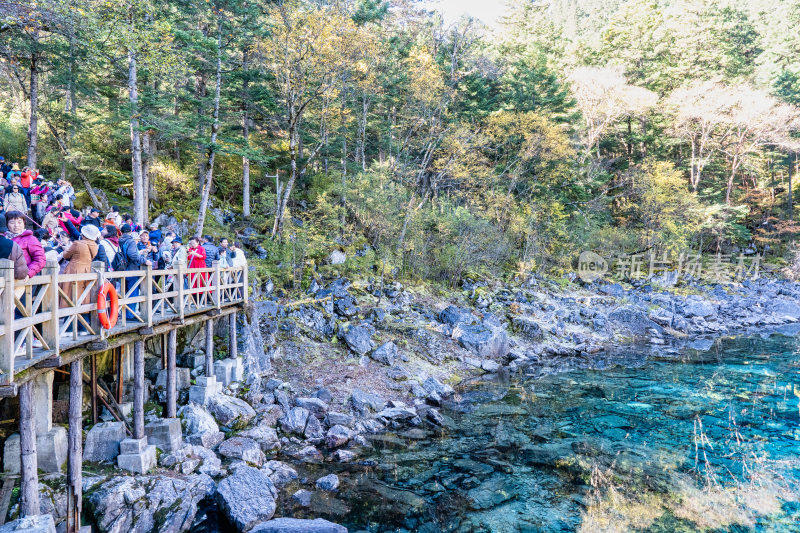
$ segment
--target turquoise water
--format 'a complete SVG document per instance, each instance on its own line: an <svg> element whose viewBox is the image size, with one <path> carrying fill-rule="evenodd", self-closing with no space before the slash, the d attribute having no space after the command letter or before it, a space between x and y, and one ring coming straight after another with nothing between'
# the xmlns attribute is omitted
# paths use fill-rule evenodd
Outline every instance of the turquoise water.
<svg viewBox="0 0 800 533"><path fill-rule="evenodd" d="M372 448L354 464L337 466L342 485L336 495L314 497L311 509L300 509L285 497L278 514L313 517L320 515L348 526L351 531L587 531L749 531L782 532L800 531L800 341L789 336L724 340L708 352L617 353L625 365L599 361L602 370L586 368L526 380L482 381L467 384L443 411L449 418L449 428L439 432L424 427L372 438ZM331 463L318 470L300 471L309 479L332 470Z"/></svg>

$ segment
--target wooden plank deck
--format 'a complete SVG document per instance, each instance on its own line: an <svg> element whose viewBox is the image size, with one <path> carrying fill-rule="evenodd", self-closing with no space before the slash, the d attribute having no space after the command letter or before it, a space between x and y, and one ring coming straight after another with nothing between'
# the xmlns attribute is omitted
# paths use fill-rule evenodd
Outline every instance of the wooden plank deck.
<svg viewBox="0 0 800 533"><path fill-rule="evenodd" d="M0 386L9 386L17 375L34 367L59 366L61 353L86 347L90 351L100 351L118 337L138 332L149 335L156 326L183 323L200 315L219 312L228 307L240 306L247 301L247 273L245 268L221 268L215 263L211 268L185 269L181 264L175 269L114 272L105 273L100 263L93 264L95 271L87 274L59 275L57 264L49 263L42 274L31 279L14 281L11 261L0 260L0 369ZM97 314L97 293L106 281L117 285L119 298L119 320L113 329L106 330L101 327Z"/></svg>

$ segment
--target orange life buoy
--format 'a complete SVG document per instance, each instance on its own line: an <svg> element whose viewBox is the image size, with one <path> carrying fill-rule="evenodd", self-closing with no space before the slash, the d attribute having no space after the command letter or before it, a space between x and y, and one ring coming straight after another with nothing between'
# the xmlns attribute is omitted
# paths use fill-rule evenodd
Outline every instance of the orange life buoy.
<svg viewBox="0 0 800 533"><path fill-rule="evenodd" d="M113 285L109 282L105 282L98 293L97 304L98 319L101 325L104 329L112 329L117 323L119 311L118 295ZM107 306L107 297L109 301Z"/></svg>

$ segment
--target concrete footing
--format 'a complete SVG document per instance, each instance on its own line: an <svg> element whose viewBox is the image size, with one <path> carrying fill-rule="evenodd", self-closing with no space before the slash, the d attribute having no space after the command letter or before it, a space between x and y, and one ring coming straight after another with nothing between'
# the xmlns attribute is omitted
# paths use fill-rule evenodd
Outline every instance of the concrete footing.
<svg viewBox="0 0 800 533"><path fill-rule="evenodd" d="M36 445L38 469L48 473L56 473L62 471L67 458L68 445L66 428L59 426L54 426L50 431L36 436ZM9 436L4 443L4 472L15 474L20 474L20 435L16 433Z"/></svg>
<svg viewBox="0 0 800 533"><path fill-rule="evenodd" d="M222 383L218 382L215 376L202 376L197 378L196 382L197 384L191 387L189 393L189 401L203 405L207 405L211 397L222 392Z"/></svg>
<svg viewBox="0 0 800 533"><path fill-rule="evenodd" d="M244 372L244 366L241 358L229 358L226 359L215 361L214 366L214 374L218 381L225 387L229 386L233 382L238 382L242 381Z"/></svg>
<svg viewBox="0 0 800 533"><path fill-rule="evenodd" d="M94 425L88 432L83 452L83 460L91 462L113 462L120 453L120 444L125 438L125 429L122 422L107 422Z"/></svg>
<svg viewBox="0 0 800 533"><path fill-rule="evenodd" d="M155 446L163 452L170 453L177 451L183 447L181 424L179 419L175 418L169 418L151 422L145 426L145 431L148 443Z"/></svg>
<svg viewBox="0 0 800 533"><path fill-rule="evenodd" d="M117 458L117 464L119 468L136 473L144 474L156 466L156 446L148 444L147 437L139 439L127 438L120 443L120 454Z"/></svg>

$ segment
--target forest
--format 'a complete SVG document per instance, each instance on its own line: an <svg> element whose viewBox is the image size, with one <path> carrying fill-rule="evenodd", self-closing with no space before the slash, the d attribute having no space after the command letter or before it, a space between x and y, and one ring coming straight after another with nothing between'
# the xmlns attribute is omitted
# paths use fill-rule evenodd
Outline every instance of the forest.
<svg viewBox="0 0 800 533"><path fill-rule="evenodd" d="M609 255L648 252L672 256L690 250L711 254L760 253L779 267L792 261L797 230L793 205L800 137L800 4L794 0L549 0L515 0L498 29L467 18L448 24L427 5L408 0L167 0L40 0L0 2L0 155L52 177L70 179L79 191L77 205L122 206L140 225L160 214L172 215L194 234L245 235L250 255L262 254L258 272L287 284L326 264L335 249L353 258L350 267L455 285L467 275L512 276L533 272L561 275L572 268L582 249Z"/></svg>

